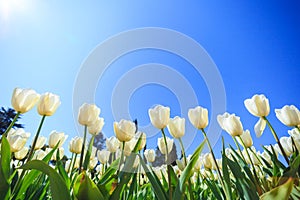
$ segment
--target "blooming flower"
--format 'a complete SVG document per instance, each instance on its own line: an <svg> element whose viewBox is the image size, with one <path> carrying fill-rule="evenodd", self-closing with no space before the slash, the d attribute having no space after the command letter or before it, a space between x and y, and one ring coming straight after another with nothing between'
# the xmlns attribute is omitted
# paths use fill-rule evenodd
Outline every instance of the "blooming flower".
<svg viewBox="0 0 300 200"><path fill-rule="evenodd" d="M234 114L230 114L226 112L222 115L218 115L217 118L217 120L222 129L224 130L232 136L234 137L235 136L242 135L243 131L243 127L239 117Z"/></svg>
<svg viewBox="0 0 300 200"><path fill-rule="evenodd" d="M161 129L165 128L168 124L170 119L170 109L169 107L165 107L161 105L158 105L153 108L149 109L148 112L150 119L150 120L154 127Z"/></svg>
<svg viewBox="0 0 300 200"><path fill-rule="evenodd" d="M167 126L168 129L171 135L175 138L180 138L184 136L185 132L185 119L183 118L181 118L177 116L175 118L171 118L168 125Z"/></svg>
<svg viewBox="0 0 300 200"><path fill-rule="evenodd" d="M30 110L38 101L40 97L40 95L33 90L31 89L25 89L15 88L12 96L11 103L13 107L17 112L24 113Z"/></svg>
<svg viewBox="0 0 300 200"><path fill-rule="evenodd" d="M60 97L57 95L48 92L42 95L41 94L40 101L39 99L37 110L38 108L38 113L43 116L50 116L54 114L60 104L61 104Z"/></svg>
<svg viewBox="0 0 300 200"><path fill-rule="evenodd" d="M204 129L208 124L208 111L207 109L200 106L197 106L197 107L190 109L189 108L188 115L189 119L191 123L195 128L200 129Z"/></svg>

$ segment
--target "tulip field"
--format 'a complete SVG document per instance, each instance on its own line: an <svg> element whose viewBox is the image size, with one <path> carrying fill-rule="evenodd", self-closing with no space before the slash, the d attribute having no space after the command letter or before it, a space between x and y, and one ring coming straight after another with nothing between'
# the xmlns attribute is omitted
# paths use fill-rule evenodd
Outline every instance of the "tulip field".
<svg viewBox="0 0 300 200"><path fill-rule="evenodd" d="M261 152L255 149L250 131L244 129L239 116L232 113L220 113L217 118L220 127L231 136L235 146L231 146L222 138L223 149L215 149L211 146L206 129L209 124L208 110L200 106L187 110L188 119L177 116L170 119L170 107L159 105L149 109L147 114L153 126L160 130L161 135L156 143L165 160L164 164L160 166L153 166L156 157L154 149L144 149L147 142L147 133L140 132L136 124L130 119L123 119L112 124L115 136L106 139L106 149L98 150L93 147L95 136L101 132L105 123L104 118L100 117L100 109L94 104L84 104L79 108L78 123L83 126L82 137L75 137L70 139L68 153L62 147L68 137L62 132L52 131L48 138L40 135L42 127L47 125L44 121L46 117L55 117L55 112L61 103L59 96L51 93L39 94L31 89L16 88L13 92L11 102L12 106L16 113L15 117L1 137L0 160L0 199L16 200L41 199L65 200L72 199L84 200L95 199L157 199L161 200L174 199L187 199L191 200L206 199L300 199L300 155L300 111L293 105L287 105L274 111L270 110L269 99L263 95L255 95L243 102L250 115L257 117L257 122L254 127L255 136L260 138L265 129L269 129L274 138L272 145L266 144ZM36 105L38 113L42 118L35 134L31 134L22 128L13 128L19 116L24 115ZM186 134L185 127L186 123L191 123L204 137L192 155L187 155L182 140ZM290 129L284 136L279 137L268 118L269 112L275 112L277 119ZM181 153L181 159L172 160L170 154L175 140L179 141ZM209 153L201 153L206 144L209 148ZM167 137L165 133L167 129L172 137ZM216 152L221 152L221 157L214 156ZM27 142L32 137L32 143Z"/></svg>

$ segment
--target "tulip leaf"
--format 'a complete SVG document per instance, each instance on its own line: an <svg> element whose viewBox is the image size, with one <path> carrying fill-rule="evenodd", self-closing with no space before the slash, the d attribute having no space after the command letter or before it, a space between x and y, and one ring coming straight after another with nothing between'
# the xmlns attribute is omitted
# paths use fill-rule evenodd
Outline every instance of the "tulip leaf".
<svg viewBox="0 0 300 200"><path fill-rule="evenodd" d="M140 157L140 162L153 188L153 192L154 192L157 198L163 200L163 199L167 199L167 196L160 181L158 179L153 171L149 170L149 169L145 163L141 156Z"/></svg>
<svg viewBox="0 0 300 200"><path fill-rule="evenodd" d="M35 179L36 179L40 176L41 172L36 170L32 170L34 171L31 171L27 174L24 177L21 181L20 187L17 191L16 199L24 199L24 196L23 196L28 188L31 186ZM57 148L58 147L58 143L42 160L43 161L46 163L48 163L52 157L52 156Z"/></svg>
<svg viewBox="0 0 300 200"><path fill-rule="evenodd" d="M224 184L225 188L223 189L225 190L227 199L233 199L232 196L231 185L231 181L229 173L228 165L228 161L227 161L228 159L225 153L225 150L224 139L222 136L222 144L223 148L222 153L222 168Z"/></svg>
<svg viewBox="0 0 300 200"><path fill-rule="evenodd" d="M62 177L52 168L44 162L39 160L32 160L34 161L30 161L21 167L21 169L29 170L32 169L38 170L48 175L48 176L50 180L50 187L52 195L52 197L54 200L58 200L65 199L63 200L71 199L70 196L69 191Z"/></svg>
<svg viewBox="0 0 300 200"><path fill-rule="evenodd" d="M179 181L174 193L174 199L181 199L183 198L184 190L187 180L190 178L193 172L193 168L199 158L200 154L202 151L206 143L206 140L204 140L195 151L192 156L189 163L188 163L186 167L182 173L179 179Z"/></svg>
<svg viewBox="0 0 300 200"><path fill-rule="evenodd" d="M94 137L94 134L90 140L87 153L86 153L84 162L83 166L84 170L88 170L87 169L89 165L91 155L92 149L94 142L95 135Z"/></svg>
<svg viewBox="0 0 300 200"><path fill-rule="evenodd" d="M70 183L71 185L70 180L70 178L69 178L67 173L65 169L61 160L60 159L57 163L57 167L59 171L60 176L61 175L65 182L68 188L69 190L70 188Z"/></svg>
<svg viewBox="0 0 300 200"><path fill-rule="evenodd" d="M289 178L287 182L283 184L262 195L260 198L263 200L270 200L277 199L284 200L288 200L291 193L293 189L294 178Z"/></svg>
<svg viewBox="0 0 300 200"><path fill-rule="evenodd" d="M6 137L2 137L1 149L0 170L0 199L4 199L8 197L10 192L10 189L8 181L10 173L10 161L11 157L10 146Z"/></svg>
<svg viewBox="0 0 300 200"><path fill-rule="evenodd" d="M102 199L106 199L103 195L99 190L97 186L89 177L84 170L79 176L78 176L73 189L74 189L74 193L77 199L80 200L87 200Z"/></svg>

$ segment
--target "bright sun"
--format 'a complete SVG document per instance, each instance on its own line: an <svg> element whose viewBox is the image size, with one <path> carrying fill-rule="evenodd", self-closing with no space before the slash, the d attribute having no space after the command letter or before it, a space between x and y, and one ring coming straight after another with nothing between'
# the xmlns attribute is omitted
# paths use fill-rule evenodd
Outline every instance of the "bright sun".
<svg viewBox="0 0 300 200"><path fill-rule="evenodd" d="M26 0L0 0L0 19L4 21L8 21L12 16L14 13L24 11L26 8L27 7Z"/></svg>

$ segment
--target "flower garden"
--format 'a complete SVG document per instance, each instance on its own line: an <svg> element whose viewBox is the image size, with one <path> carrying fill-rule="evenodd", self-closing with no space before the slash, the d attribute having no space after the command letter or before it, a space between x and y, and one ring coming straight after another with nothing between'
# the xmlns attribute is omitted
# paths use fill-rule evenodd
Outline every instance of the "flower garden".
<svg viewBox="0 0 300 200"><path fill-rule="evenodd" d="M137 125L130 120L124 119L113 124L115 136L106 139L106 149L98 151L93 147L95 136L100 133L104 124L104 120L100 115L100 108L93 104L84 104L79 108L78 123L84 127L83 137L73 137L69 144L70 157L67 157L62 147L67 137L64 133L54 131L50 134L46 145L46 138L40 135L42 127L47 125L44 121L46 117L54 117L55 111L60 105L60 97L51 93L39 94L31 89L16 88L13 92L11 102L16 114L13 120L1 137L0 178L0 199L53 199L57 200L68 199L160 199L257 199L300 199L300 184L299 180L300 170L300 111L294 105L287 105L274 111L279 121L291 128L285 136L279 138L276 129L268 119L270 111L269 100L263 95L255 95L243 102L250 114L256 116L258 120L254 128L256 136L260 137L267 127L274 136L274 145L264 145L262 152L257 151L253 145L252 137L249 131L244 129L239 117L234 114L226 113L218 115L217 120L221 128L232 136L235 146L227 145L223 139L223 148L219 150L213 149L207 136L206 129L209 123L208 118L208 109L199 106L188 110L188 122L179 116L170 119L170 108L160 105L150 108L148 114L152 125L161 131L161 136L157 142L157 146L165 158L165 165L153 167L156 152L152 149L145 149L147 134L139 131ZM185 123L190 123L203 134L205 138L192 155L186 155L184 146L181 139L185 134ZM13 128L19 116L31 110L36 105L38 113L41 117L41 121L36 133L32 135L21 128ZM182 158L175 161L169 157L175 140L179 141ZM210 153L203 154L202 150L207 143ZM221 151L221 159L215 156L215 151ZM172 138L167 137L164 132L167 128ZM31 144L27 144L30 137L33 139Z"/></svg>

